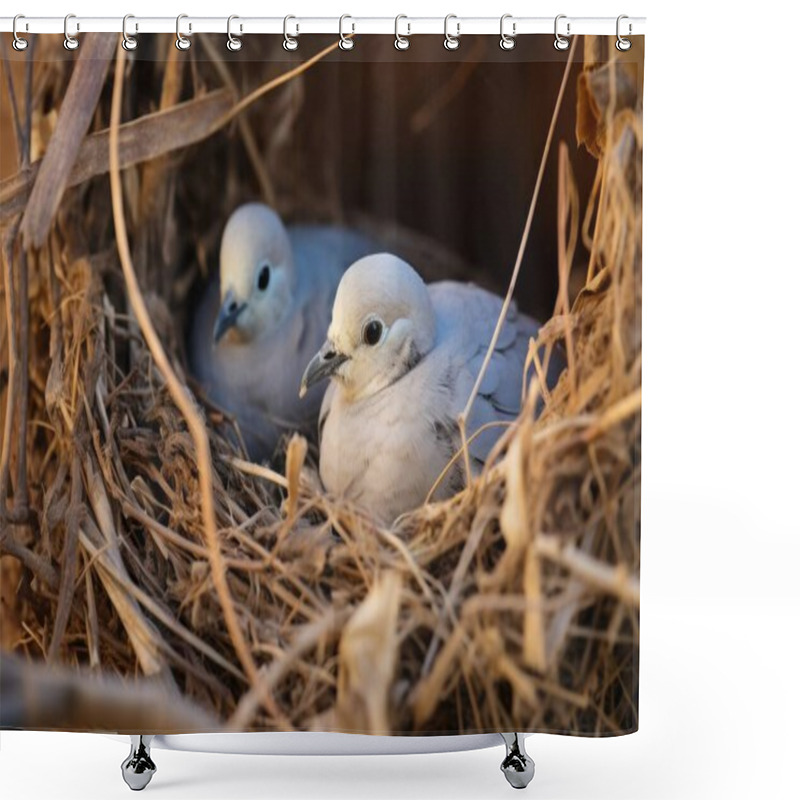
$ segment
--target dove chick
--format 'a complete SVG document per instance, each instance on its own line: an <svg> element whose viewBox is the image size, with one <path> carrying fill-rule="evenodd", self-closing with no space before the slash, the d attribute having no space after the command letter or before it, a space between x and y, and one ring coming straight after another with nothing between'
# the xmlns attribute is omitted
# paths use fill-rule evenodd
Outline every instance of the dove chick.
<svg viewBox="0 0 800 800"><path fill-rule="evenodd" d="M285 227L280 217L270 208L260 203L249 203L239 207L228 220L221 241L219 278L209 284L193 320L188 348L190 368L211 400L237 420L251 459L262 460L272 456L282 433L298 430L313 435L323 395L322 387L299 400L296 390L304 368L328 326L335 290L348 264L377 248L365 237L343 227L316 225Z"/></svg>
<svg viewBox="0 0 800 800"><path fill-rule="evenodd" d="M426 285L413 268L397 257L383 252L360 259L347 270L337 289L327 340L308 365L302 379L301 393L326 378L331 379L320 413L320 475L326 490L361 506L387 525L400 515L421 505L461 445L458 416L464 409L478 375L502 307L503 299L476 286L447 281ZM540 325L511 306L468 419L467 437L489 422L512 422L519 413L528 342ZM469 445L471 471L478 473L503 429L494 425L476 436ZM459 491L465 485L464 460L456 458L431 497L440 500ZM548 383L556 381L560 366L552 360Z"/></svg>

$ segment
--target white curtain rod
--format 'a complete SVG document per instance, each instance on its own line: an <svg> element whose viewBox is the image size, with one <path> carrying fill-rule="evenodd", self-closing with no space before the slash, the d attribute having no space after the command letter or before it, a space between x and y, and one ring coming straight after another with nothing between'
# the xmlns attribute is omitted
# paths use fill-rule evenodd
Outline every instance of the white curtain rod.
<svg viewBox="0 0 800 800"><path fill-rule="evenodd" d="M237 36L252 34L298 35L315 33L324 34L379 34L394 35L396 30L403 36L422 34L443 34L446 28L455 35L500 34L500 17L460 17L451 14L446 26L444 17L352 17L346 14L343 20L338 17L290 17L286 22L284 17L236 17L231 24L231 33ZM561 15L558 20L558 30L561 36L596 34L594 35L617 35L617 17L572 17ZM122 17L85 17L70 15L66 23L71 37L90 32L122 32ZM515 17L506 15L502 28L509 34L554 34L555 17ZM156 33L175 33L179 21L173 17L143 17L129 16L125 31L130 35ZM225 34L228 30L228 17L199 17L180 15L180 32L185 36L200 32ZM17 33L65 34L65 17L30 17L20 16L17 21ZM645 34L645 17L629 17L622 20L620 32L623 37ZM14 17L0 17L0 32L12 32Z"/></svg>

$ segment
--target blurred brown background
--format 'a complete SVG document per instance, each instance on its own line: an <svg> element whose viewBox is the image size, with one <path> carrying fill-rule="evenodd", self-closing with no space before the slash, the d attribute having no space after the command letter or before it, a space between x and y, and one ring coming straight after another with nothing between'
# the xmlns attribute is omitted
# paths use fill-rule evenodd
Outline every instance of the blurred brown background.
<svg viewBox="0 0 800 800"><path fill-rule="evenodd" d="M515 259L566 56L554 50L550 37L523 37L513 51L501 51L494 36L468 37L456 53L445 51L438 37L414 37L409 51L397 53L389 36L359 38L353 51L332 53L298 79L261 99L249 111L260 155L275 189L274 205L289 219L351 219L365 214L389 228L400 225L432 237L477 269L476 277L499 292L504 290ZM134 77L127 89L125 118L157 109L163 88L154 61L179 57L191 61L191 70L184 70L180 100L220 86L219 75L208 61L222 61L242 95L331 43L330 37L304 36L296 54L286 54L277 37L246 37L243 51L230 55L220 35L195 40L187 53L178 54L169 37L145 37L137 50ZM181 154L181 175L188 178L182 197L182 217L217 239L208 249L213 257L225 217L242 201L263 197L250 160L236 139L224 131ZM518 288L517 299L527 311L546 318L552 311L556 288L556 143L568 142L583 208L586 202L597 162L584 150L575 148L575 81L573 76L565 96ZM2 146L0 178L16 172L16 153L10 120L6 81L2 75ZM62 49L58 37L37 37L35 70L46 69L48 61L78 58ZM23 87L23 57L7 46L5 51L13 66L16 86ZM574 270L580 272L588 256L579 244ZM194 171L202 172L204 190L200 196ZM581 42L573 72L580 71Z"/></svg>

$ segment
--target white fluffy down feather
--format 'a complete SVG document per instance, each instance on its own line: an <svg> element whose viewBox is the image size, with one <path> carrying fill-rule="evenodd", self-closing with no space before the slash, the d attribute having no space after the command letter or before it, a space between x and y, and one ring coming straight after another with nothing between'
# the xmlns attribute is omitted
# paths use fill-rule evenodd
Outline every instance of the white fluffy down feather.
<svg viewBox="0 0 800 800"><path fill-rule="evenodd" d="M327 341L308 365L303 380L304 389L327 377L332 378L320 414L320 471L325 490L354 502L388 525L401 514L420 506L461 443L457 420L466 405L487 350L502 306L501 298L476 286L447 281L426 286L414 269L397 257L384 253L364 257L349 268L338 287ZM530 338L535 336L540 325L511 306L468 421L468 437L487 423L514 420L520 409L524 367ZM503 429L495 425L476 437L469 447L472 470L477 473ZM437 500L452 495L464 486L464 460L458 457L433 496ZM547 382L554 384L562 366L553 358Z"/></svg>

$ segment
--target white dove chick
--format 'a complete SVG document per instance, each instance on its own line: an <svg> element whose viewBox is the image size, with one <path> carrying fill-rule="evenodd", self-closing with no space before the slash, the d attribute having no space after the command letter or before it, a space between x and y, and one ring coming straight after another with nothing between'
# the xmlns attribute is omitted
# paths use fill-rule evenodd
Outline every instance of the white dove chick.
<svg viewBox="0 0 800 800"><path fill-rule="evenodd" d="M334 303L327 340L308 365L301 384L301 393L325 378L332 378L320 414L320 475L326 490L361 506L387 525L400 515L421 505L462 443L457 421L474 386L502 306L502 299L474 285L446 281L427 286L412 267L393 255L383 253L364 257L349 268L341 280ZM522 383L529 338L535 336L540 325L511 306L468 420L467 437L488 422L515 420L520 410ZM478 473L503 429L495 425L478 435L469 446L472 471ZM459 491L465 484L463 457L457 458L432 496L440 500ZM558 378L558 366L551 360L551 382Z"/></svg>
<svg viewBox="0 0 800 800"><path fill-rule="evenodd" d="M193 321L189 344L190 367L211 400L237 420L251 458L260 460L271 457L282 433L297 430L313 435L323 395L322 388L299 400L296 389L306 365L328 325L336 288L344 270L353 260L377 249L367 238L338 226L298 226L287 229L274 211L261 203L249 203L238 208L227 222L221 242L219 280L210 284Z"/></svg>

